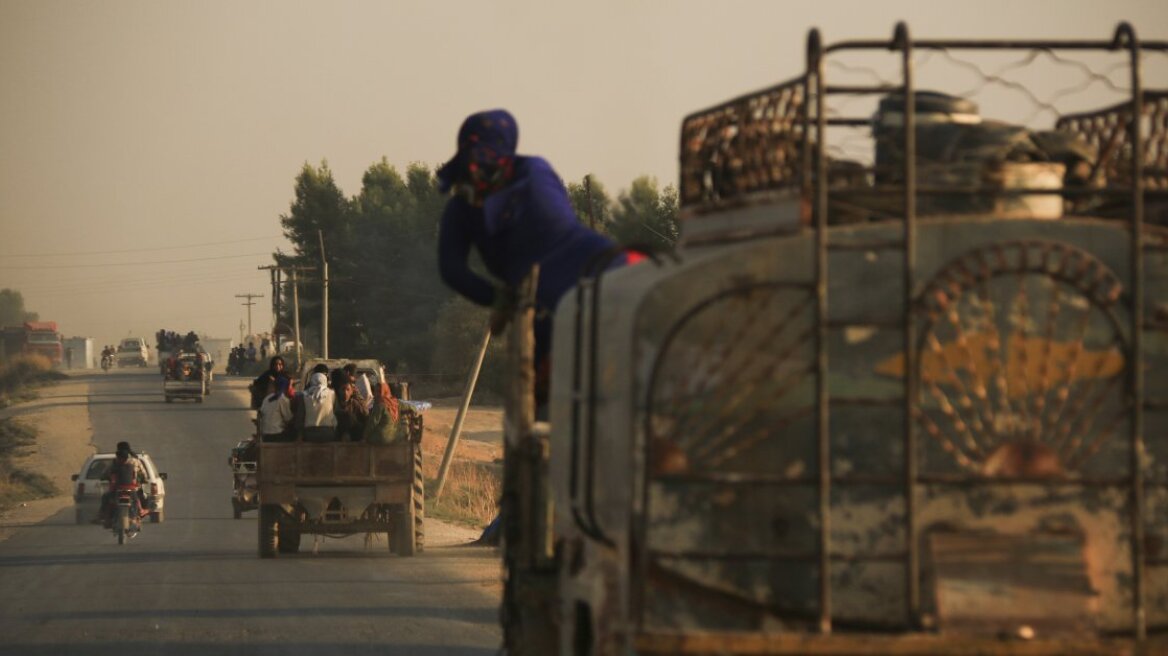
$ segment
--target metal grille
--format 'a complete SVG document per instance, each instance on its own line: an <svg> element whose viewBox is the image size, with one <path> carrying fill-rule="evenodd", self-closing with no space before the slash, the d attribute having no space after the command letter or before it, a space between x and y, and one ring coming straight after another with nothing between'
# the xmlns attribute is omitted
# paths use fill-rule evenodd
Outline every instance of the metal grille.
<svg viewBox="0 0 1168 656"><path fill-rule="evenodd" d="M805 110L803 80L799 79L748 95L706 111L688 116L683 123L681 137L681 203L687 205L730 199L751 192L777 189L798 184L803 133L802 117Z"/></svg>
<svg viewBox="0 0 1168 656"><path fill-rule="evenodd" d="M1131 103L1122 103L1099 111L1066 116L1057 121L1056 129L1078 135L1093 147L1098 154L1090 179L1097 183L1105 182L1117 186L1130 186L1132 182L1130 133L1128 128L1131 114ZM1142 114L1146 127L1141 131L1144 136L1144 184L1146 189L1156 191L1168 190L1168 92L1145 92Z"/></svg>

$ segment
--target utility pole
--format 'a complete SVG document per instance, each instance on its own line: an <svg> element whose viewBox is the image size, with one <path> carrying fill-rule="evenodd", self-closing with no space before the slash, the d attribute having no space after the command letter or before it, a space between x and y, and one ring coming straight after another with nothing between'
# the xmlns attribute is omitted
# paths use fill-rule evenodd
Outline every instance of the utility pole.
<svg viewBox="0 0 1168 656"><path fill-rule="evenodd" d="M299 311L297 269L292 267L290 274L293 293L294 333L297 369L299 369L302 363Z"/></svg>
<svg viewBox="0 0 1168 656"><path fill-rule="evenodd" d="M590 228L595 229L596 223L592 197L591 184L591 175L589 174L584 179L587 202L588 215Z"/></svg>
<svg viewBox="0 0 1168 656"><path fill-rule="evenodd" d="M278 289L273 298L273 304L278 323L279 313L282 308L282 302L277 302L277 299L282 298L284 293L283 286L290 284L292 288L292 301L293 327L296 352L297 367L299 367L302 355L301 350L300 321L298 295L298 272L315 271L315 267L306 267L290 265L269 265L256 267L260 270L268 270L273 272L275 277L275 283ZM327 291L325 299L327 303ZM283 278L286 274L287 278Z"/></svg>
<svg viewBox="0 0 1168 656"><path fill-rule="evenodd" d="M322 319L321 346L322 358L329 359L329 286L328 265L325 256L325 250L322 230L318 230L318 236L320 244L320 251L322 278Z"/></svg>
<svg viewBox="0 0 1168 656"><path fill-rule="evenodd" d="M254 294L249 293L245 294L236 294L235 298L245 298L248 300L240 305L247 306L248 317L247 322L248 335L250 336L254 334L252 331L251 308L255 303L251 300L254 298L263 298L263 294Z"/></svg>

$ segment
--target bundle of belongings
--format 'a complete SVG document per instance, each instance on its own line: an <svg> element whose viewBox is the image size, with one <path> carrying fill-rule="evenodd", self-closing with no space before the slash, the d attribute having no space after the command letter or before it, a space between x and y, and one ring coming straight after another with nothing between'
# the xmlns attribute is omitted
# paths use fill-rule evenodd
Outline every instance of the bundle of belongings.
<svg viewBox="0 0 1168 656"><path fill-rule="evenodd" d="M1075 132L1058 130L1034 131L1021 126L981 118L976 104L966 99L930 91L915 93L917 215L922 216L985 214L1000 218L1058 219L1069 209L1082 214L1098 209L1103 199L1090 195L1069 195L1067 207L1061 190L1102 188L1105 184L1096 148ZM892 94L881 99L872 127L875 144L875 188L902 186L905 180L904 129L904 95ZM879 192L870 186L871 193L854 189L832 212L840 222L903 216L903 194ZM857 168L857 163L832 162L834 178ZM853 186L855 175L848 175L847 186Z"/></svg>

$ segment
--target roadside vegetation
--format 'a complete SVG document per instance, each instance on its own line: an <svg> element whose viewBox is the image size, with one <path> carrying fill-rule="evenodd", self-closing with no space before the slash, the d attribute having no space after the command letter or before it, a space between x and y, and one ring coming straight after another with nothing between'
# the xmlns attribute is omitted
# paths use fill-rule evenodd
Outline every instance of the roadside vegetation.
<svg viewBox="0 0 1168 656"><path fill-rule="evenodd" d="M453 461L449 470L441 499L436 501L432 498L426 499L426 516L477 529L481 529L491 522L498 510L498 501L501 495L501 467L492 463L468 461ZM428 497L435 489L436 479L441 459L440 455L424 459L423 469Z"/></svg>
<svg viewBox="0 0 1168 656"><path fill-rule="evenodd" d="M54 496L59 492L50 479L42 474L24 469L15 464L15 460L35 444L36 430L11 418L0 419L0 513L24 501Z"/></svg>
<svg viewBox="0 0 1168 656"><path fill-rule="evenodd" d="M53 370L49 359L39 355L18 355L0 363L0 408L6 407L14 402L31 399L35 396L35 388L66 378L64 374Z"/></svg>

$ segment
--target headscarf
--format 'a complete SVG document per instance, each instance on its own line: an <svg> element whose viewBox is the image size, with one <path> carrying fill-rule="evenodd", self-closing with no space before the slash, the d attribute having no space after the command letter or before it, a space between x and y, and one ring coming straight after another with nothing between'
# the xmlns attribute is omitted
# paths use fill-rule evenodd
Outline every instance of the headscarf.
<svg viewBox="0 0 1168 656"><path fill-rule="evenodd" d="M305 394L310 396L314 401L319 402L323 401L327 393L328 389L327 385L328 381L326 375L320 372L311 374L309 382L304 391Z"/></svg>
<svg viewBox="0 0 1168 656"><path fill-rule="evenodd" d="M518 138L518 129L514 117L503 108L475 113L466 118L460 127L456 154L436 172L440 192L445 193L457 184L469 182L472 168L489 172L500 172L506 170L514 161Z"/></svg>
<svg viewBox="0 0 1168 656"><path fill-rule="evenodd" d="M356 386L356 392L367 411L371 408L375 400L372 391L371 385L368 376L364 374L360 374L357 379Z"/></svg>
<svg viewBox="0 0 1168 656"><path fill-rule="evenodd" d="M393 397L392 392L388 383L380 383L378 391L378 400L389 415L392 422L396 423L399 419L400 411L399 404L396 398Z"/></svg>

